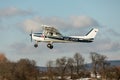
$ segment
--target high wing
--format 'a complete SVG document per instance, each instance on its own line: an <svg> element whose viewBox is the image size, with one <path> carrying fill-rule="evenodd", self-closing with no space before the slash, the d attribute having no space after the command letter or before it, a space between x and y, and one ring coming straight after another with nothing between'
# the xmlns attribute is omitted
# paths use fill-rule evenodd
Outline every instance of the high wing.
<svg viewBox="0 0 120 80"><path fill-rule="evenodd" d="M47 37L61 37L62 35L56 28L52 27L44 27L43 34Z"/></svg>

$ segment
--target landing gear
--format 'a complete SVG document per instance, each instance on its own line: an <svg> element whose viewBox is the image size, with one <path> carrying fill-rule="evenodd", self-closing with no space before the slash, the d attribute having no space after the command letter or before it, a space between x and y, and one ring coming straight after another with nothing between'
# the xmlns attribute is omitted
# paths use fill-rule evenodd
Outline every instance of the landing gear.
<svg viewBox="0 0 120 80"><path fill-rule="evenodd" d="M47 46L48 48L53 49L53 45L51 44L47 44Z"/></svg>
<svg viewBox="0 0 120 80"><path fill-rule="evenodd" d="M38 44L34 44L34 47L37 48L38 46Z"/></svg>

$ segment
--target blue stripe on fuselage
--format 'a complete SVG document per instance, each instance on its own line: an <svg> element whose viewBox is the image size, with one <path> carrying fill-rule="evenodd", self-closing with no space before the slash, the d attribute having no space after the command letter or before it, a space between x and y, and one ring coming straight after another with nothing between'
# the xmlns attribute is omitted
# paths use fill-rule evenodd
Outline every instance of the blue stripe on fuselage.
<svg viewBox="0 0 120 80"><path fill-rule="evenodd" d="M52 37L48 36L50 37L47 36L47 38L54 39L67 41L78 42L93 42L93 39L83 39L79 38L67 37L54 37L50 36Z"/></svg>

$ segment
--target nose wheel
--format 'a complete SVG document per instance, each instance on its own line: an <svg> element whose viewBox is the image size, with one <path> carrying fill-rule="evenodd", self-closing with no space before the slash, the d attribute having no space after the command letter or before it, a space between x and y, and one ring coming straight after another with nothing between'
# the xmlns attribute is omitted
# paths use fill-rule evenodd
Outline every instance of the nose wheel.
<svg viewBox="0 0 120 80"><path fill-rule="evenodd" d="M34 44L34 47L37 48L38 46L38 44Z"/></svg>
<svg viewBox="0 0 120 80"><path fill-rule="evenodd" d="M51 44L47 44L47 46L48 48L53 49L53 45Z"/></svg>

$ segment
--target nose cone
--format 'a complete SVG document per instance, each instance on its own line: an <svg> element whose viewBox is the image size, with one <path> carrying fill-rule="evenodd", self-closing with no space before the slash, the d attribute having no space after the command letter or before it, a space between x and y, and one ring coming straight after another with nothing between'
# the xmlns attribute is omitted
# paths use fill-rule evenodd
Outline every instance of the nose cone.
<svg viewBox="0 0 120 80"><path fill-rule="evenodd" d="M32 36L32 34L29 35Z"/></svg>
<svg viewBox="0 0 120 80"><path fill-rule="evenodd" d="M31 40L32 43L32 34L30 34Z"/></svg>

